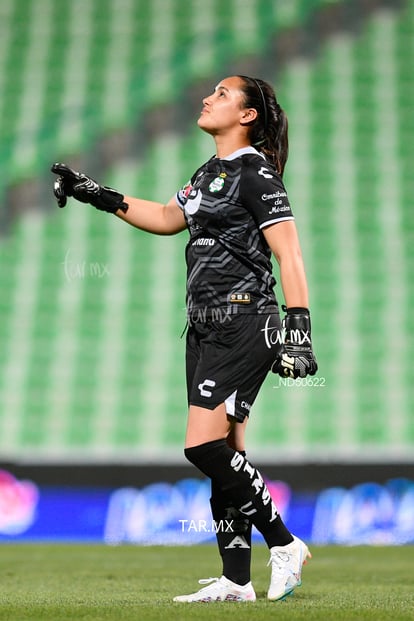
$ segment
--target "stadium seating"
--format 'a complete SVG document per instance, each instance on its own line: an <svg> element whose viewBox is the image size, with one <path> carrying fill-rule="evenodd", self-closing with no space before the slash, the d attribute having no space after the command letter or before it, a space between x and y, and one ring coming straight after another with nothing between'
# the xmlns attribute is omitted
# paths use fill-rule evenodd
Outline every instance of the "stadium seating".
<svg viewBox="0 0 414 621"><path fill-rule="evenodd" d="M408 337L412 320L407 314L412 288L407 267L410 263L405 227L413 231L413 216L407 213L409 177L404 171L405 152L412 137L409 125L402 125L414 103L413 83L409 81L412 60L413 4L398 20L387 11L379 12L359 38L337 37L323 51L314 64L299 63L288 68L280 89L286 94L291 123L292 160L287 172L287 183L297 209L298 224L302 229L315 317L314 324L321 348L320 373L327 379L324 387L291 391L285 405L286 429L283 446L292 446L296 441L323 451L327 447L358 459L375 459L375 455L388 454L391 459L410 454L412 443L412 414L408 376L410 350ZM259 420L267 424L262 436L277 444L280 430L278 421L275 429L270 418L262 416ZM266 408L270 409L273 396L265 392Z"/></svg>
<svg viewBox="0 0 414 621"><path fill-rule="evenodd" d="M413 320L408 308L414 298L410 269L413 265L412 234L413 229L411 161L414 147L412 68L413 64L414 0L408 1L403 12L377 11L358 35L340 34L328 41L313 60L293 60L276 79L280 99L290 118L291 154L285 178L297 218L310 282L316 351L320 366L319 378L292 385L274 376L269 377L253 412L250 427L251 454L268 460L407 459L414 446L412 344ZM47 217L35 210L17 222L12 235L0 241L0 450L5 459L110 460L181 460L185 413L184 358L184 252L186 233L170 238L151 236L86 207L72 205ZM63 3L3 0L0 9L1 36L0 79L8 97L2 98L2 161L11 181L26 178L48 164L52 150L67 155L84 149L103 132L129 125L148 106L174 100L190 80L217 72L223 52L260 54L271 34L306 18L305 6L315 9L321 3L282 3L283 10L264 14L265 2L247 2L244 22L230 1L214 19L208 2L173 3L114 0ZM104 181L128 193L164 201L187 180L196 163L211 155L212 140L193 127L186 136L165 135L156 140L143 160L122 161ZM133 24L147 24L136 36ZM159 166L160 160L172 163L167 169Z"/></svg>
<svg viewBox="0 0 414 621"><path fill-rule="evenodd" d="M276 30L302 22L310 12L328 0L297 1L289 3L257 0L229 0L217 9L213 1L190 0L184 3L180 0L74 0L70 2L54 2L50 0L4 0L0 7L0 133L2 137L0 164L9 166L8 177L12 182L27 178L43 170L49 153L72 154L89 147L103 133L135 122L145 110L156 104L174 101L192 80L212 74L225 58L227 62L241 54L260 54Z"/></svg>

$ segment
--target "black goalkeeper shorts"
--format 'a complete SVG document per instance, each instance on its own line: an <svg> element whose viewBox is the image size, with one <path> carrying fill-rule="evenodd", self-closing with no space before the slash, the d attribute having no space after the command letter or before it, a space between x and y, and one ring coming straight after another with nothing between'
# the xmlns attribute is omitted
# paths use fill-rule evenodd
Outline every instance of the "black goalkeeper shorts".
<svg viewBox="0 0 414 621"><path fill-rule="evenodd" d="M225 321L209 320L190 324L187 334L186 361L187 391L189 404L213 410L221 403L225 403L227 413L241 423L248 415L261 386L272 365L281 347L282 333L279 313L257 315L241 314L232 316Z"/></svg>

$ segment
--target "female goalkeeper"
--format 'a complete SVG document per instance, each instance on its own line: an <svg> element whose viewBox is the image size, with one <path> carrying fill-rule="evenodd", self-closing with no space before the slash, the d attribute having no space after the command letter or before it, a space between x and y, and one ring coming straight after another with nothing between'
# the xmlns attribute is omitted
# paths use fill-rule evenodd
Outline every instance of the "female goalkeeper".
<svg viewBox="0 0 414 621"><path fill-rule="evenodd" d="M210 601L254 601L256 597L250 578L252 523L261 532L270 550L271 573L268 600L281 600L301 584L302 565L310 554L306 544L291 534L284 524L260 473L245 455L245 432L250 410L269 370L293 378L314 374L318 368L312 349L307 284L296 227L282 177L288 153L288 123L271 86L262 80L238 75L224 78L204 101L197 125L214 138L216 150L215 156L198 168L189 181L166 204L125 196L62 164L53 164L52 171L57 174L54 191L59 206L64 207L68 196L114 214L135 227L155 234L168 235L188 229L189 237L186 249L187 277L187 305L186 376L188 396L188 417L184 452L187 459L211 480L211 511L216 524L226 524L226 529L216 534L223 565L222 576L193 594L174 597L179 602ZM277 258L287 313L283 332L274 290L275 282L272 272L271 253Z"/></svg>

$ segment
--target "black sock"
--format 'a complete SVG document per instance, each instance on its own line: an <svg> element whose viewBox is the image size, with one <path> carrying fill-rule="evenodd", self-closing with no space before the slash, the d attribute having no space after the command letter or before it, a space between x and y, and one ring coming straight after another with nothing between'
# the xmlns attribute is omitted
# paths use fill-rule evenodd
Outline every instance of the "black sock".
<svg viewBox="0 0 414 621"><path fill-rule="evenodd" d="M228 446L225 439L210 442L186 449L184 452L188 460L220 487L221 491L233 500L234 507L244 515L249 518L263 536L269 548L275 546L283 546L293 541L293 537L286 528L271 498L270 493L260 474L243 455Z"/></svg>
<svg viewBox="0 0 414 621"><path fill-rule="evenodd" d="M223 565L222 575L239 585L245 585L250 581L251 553L251 538L252 524L250 520L236 509L232 501L221 489L216 481L212 481L211 488L211 497L210 501L213 519L216 526L216 538ZM245 456L245 452L240 451Z"/></svg>

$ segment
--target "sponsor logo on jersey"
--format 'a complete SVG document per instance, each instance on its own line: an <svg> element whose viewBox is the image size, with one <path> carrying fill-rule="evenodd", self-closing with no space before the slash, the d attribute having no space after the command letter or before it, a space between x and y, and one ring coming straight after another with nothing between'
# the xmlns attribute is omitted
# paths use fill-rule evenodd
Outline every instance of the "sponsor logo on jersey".
<svg viewBox="0 0 414 621"><path fill-rule="evenodd" d="M290 211L290 206L281 204L282 205L276 205L271 208L268 213L271 214L275 214L277 213Z"/></svg>
<svg viewBox="0 0 414 621"><path fill-rule="evenodd" d="M216 242L215 239L209 238L199 238L195 240L194 240L191 245L194 246L211 246L215 245Z"/></svg>
<svg viewBox="0 0 414 621"><path fill-rule="evenodd" d="M287 197L287 193L285 192L277 191L277 192L270 194L264 194L260 197L263 201L267 201L271 200L278 199L285 197Z"/></svg>

